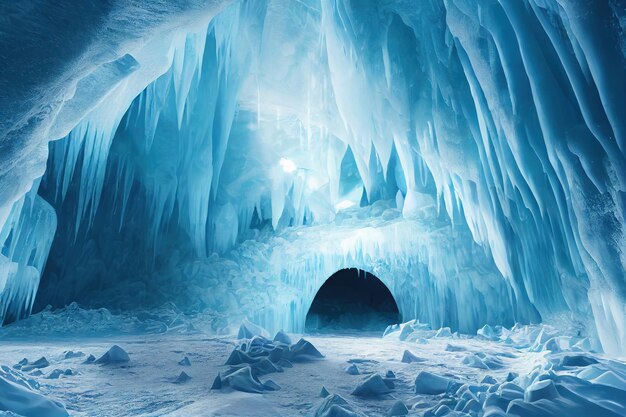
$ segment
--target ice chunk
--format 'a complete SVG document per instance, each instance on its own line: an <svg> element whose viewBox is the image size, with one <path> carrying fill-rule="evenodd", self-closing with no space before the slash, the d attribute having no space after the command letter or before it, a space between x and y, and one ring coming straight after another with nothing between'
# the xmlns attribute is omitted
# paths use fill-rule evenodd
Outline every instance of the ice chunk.
<svg viewBox="0 0 626 417"><path fill-rule="evenodd" d="M488 384L492 385L497 383L497 380L491 376L489 375L485 375L481 381L480 383L483 384Z"/></svg>
<svg viewBox="0 0 626 417"><path fill-rule="evenodd" d="M66 351L68 352L64 352L64 359L70 359L74 358L83 357L85 354L83 352L79 351L76 352L72 351Z"/></svg>
<svg viewBox="0 0 626 417"><path fill-rule="evenodd" d="M231 387L235 390L252 393L262 393L264 389L263 384L252 375L250 366L246 366L222 378L221 379L222 383L226 382Z"/></svg>
<svg viewBox="0 0 626 417"><path fill-rule="evenodd" d="M547 400L553 400L559 396L557 389L554 383L551 379L547 379L535 382L528 387L525 391L524 400L528 402L532 402L544 399Z"/></svg>
<svg viewBox="0 0 626 417"><path fill-rule="evenodd" d="M325 386L323 386L320 391L319 397L325 398L330 395L329 391L327 390Z"/></svg>
<svg viewBox="0 0 626 417"><path fill-rule="evenodd" d="M179 365L184 366L191 366L191 363L188 357L186 356L178 362Z"/></svg>
<svg viewBox="0 0 626 417"><path fill-rule="evenodd" d="M278 384L271 380L267 380L267 381L263 383L263 387L265 390L272 391L277 391L281 389L281 388Z"/></svg>
<svg viewBox="0 0 626 417"><path fill-rule="evenodd" d="M289 359L294 362L307 361L311 360L315 360L325 358L315 347L315 346L306 340L301 338L298 342L290 347Z"/></svg>
<svg viewBox="0 0 626 417"><path fill-rule="evenodd" d="M37 360L33 362L28 362L15 369L19 369L24 372L29 372L35 369L44 368L49 366L50 364L46 358L42 357Z"/></svg>
<svg viewBox="0 0 626 417"><path fill-rule="evenodd" d="M346 373L350 375L359 375L360 373L358 368L356 364L350 364L345 370Z"/></svg>
<svg viewBox="0 0 626 417"><path fill-rule="evenodd" d="M273 340L275 342L279 342L287 345L291 345L292 342L290 336L289 338L288 334L281 330L277 332Z"/></svg>
<svg viewBox="0 0 626 417"><path fill-rule="evenodd" d="M406 363L417 363L424 362L424 359L418 357L414 354L408 350L404 350L401 362Z"/></svg>
<svg viewBox="0 0 626 417"><path fill-rule="evenodd" d="M325 398L315 411L314 417L366 417L366 415L357 410L355 407L338 394L332 394L325 397Z"/></svg>
<svg viewBox="0 0 626 417"><path fill-rule="evenodd" d="M223 384L220 372L218 374L214 379L214 380L210 389L213 390L218 390L222 389L223 385Z"/></svg>
<svg viewBox="0 0 626 417"><path fill-rule="evenodd" d="M352 391L352 395L364 397L375 397L386 394L392 391L392 386L390 387L388 382L383 379L380 375L376 373L371 375L358 384L356 388Z"/></svg>
<svg viewBox="0 0 626 417"><path fill-rule="evenodd" d="M245 363L250 364L257 362L259 360L256 358L254 358L245 352L237 348L235 348L230 355L224 365L237 365Z"/></svg>
<svg viewBox="0 0 626 417"><path fill-rule="evenodd" d="M183 370L178 376L175 381L175 383L180 384L187 382L192 378L185 372Z"/></svg>
<svg viewBox="0 0 626 417"><path fill-rule="evenodd" d="M268 339L269 335L266 330L259 326L254 324L248 320L244 320L241 324L237 336L238 339L250 339L256 336L262 336Z"/></svg>
<svg viewBox="0 0 626 417"><path fill-rule="evenodd" d="M443 327L439 329L435 335L435 337L452 337L452 333L450 328L448 327Z"/></svg>
<svg viewBox="0 0 626 417"><path fill-rule="evenodd" d="M113 345L109 350L93 363L106 365L111 364L116 364L125 363L130 361L130 357L126 351L117 345Z"/></svg>
<svg viewBox="0 0 626 417"><path fill-rule="evenodd" d="M400 400L398 400L393 404L391 408L388 412L387 415L391 417L394 416L403 416L407 415L409 411L408 410L405 404Z"/></svg>
<svg viewBox="0 0 626 417"><path fill-rule="evenodd" d="M454 385L453 381L447 378L425 371L420 371L415 380L415 392L419 394L426 394L433 395L445 393L448 389L450 387Z"/></svg>

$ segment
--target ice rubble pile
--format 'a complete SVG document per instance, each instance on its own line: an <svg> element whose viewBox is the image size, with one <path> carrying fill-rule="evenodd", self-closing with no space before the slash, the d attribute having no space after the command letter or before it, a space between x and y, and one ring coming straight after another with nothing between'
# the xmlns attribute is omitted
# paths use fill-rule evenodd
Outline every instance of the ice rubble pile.
<svg viewBox="0 0 626 417"><path fill-rule="evenodd" d="M441 399L433 406L424 411L424 416L470 416L478 414L491 417L504 416L520 416L527 417L557 415L579 415L612 416L622 415L626 410L626 402L624 394L626 390L626 370L622 362L606 361L602 364L588 354L580 353L572 356L560 354L550 355L545 363L534 368L530 374L509 378L505 381L497 382L493 379L485 380L479 385L464 382L455 378L441 376L424 371L420 372L415 381L415 390L416 394L440 395ZM607 402L600 399L612 399Z"/></svg>
<svg viewBox="0 0 626 417"><path fill-rule="evenodd" d="M56 121L43 117L51 138L34 128L24 152L77 126L66 139L53 145L45 182L46 192L73 206L62 230L69 241L97 219L99 209L107 213L117 210L121 226L134 217L138 233L149 237L154 246L176 227L200 257L214 250L222 253L249 232L249 224L269 222L276 231L288 226L330 222L339 209L397 195L405 218L418 215L426 200L446 214L454 224L465 224L473 239L487 248L503 279L499 291L529 315L536 309L543 318L567 309L585 320L591 335L595 326L606 351L619 352L626 344L624 318L626 291L625 224L626 120L622 115L625 103L624 12L615 1L601 1L588 11L581 2L549 0L480 3L470 0L433 0L410 4L398 1L373 2L273 0L266 2L235 2L211 22L207 30L155 39L133 55L121 53L92 78L85 77ZM20 184L33 180L37 170L15 170L9 178L25 175ZM28 310L28 297L20 294L11 310ZM105 91L94 94L100 74L108 80ZM75 276L59 279L60 286L75 284ZM12 202L23 187L17 187L6 201ZM146 79L155 80L136 97ZM145 58L153 54L162 58L157 64Z"/></svg>
<svg viewBox="0 0 626 417"><path fill-rule="evenodd" d="M551 325L541 324L524 325L517 323L509 329L505 327L485 325L476 332L476 338L494 342L498 342L516 349L525 349L531 352L549 352L556 353L564 351L595 352L601 349L592 339L575 333L575 329L557 329ZM455 338L461 341L473 336L457 332L451 333L450 328L444 327L434 330L429 323L423 323L418 320L411 320L404 323L391 325L384 331L383 337L409 342L428 343L428 339L447 337ZM482 361L489 358L483 353L479 353L472 356L467 356L466 364L475 367L480 367ZM467 350L460 344L448 344L445 350L449 352L463 352ZM491 366L482 369L492 369L501 367L498 363L490 360Z"/></svg>
<svg viewBox="0 0 626 417"><path fill-rule="evenodd" d="M467 229L453 227L448 221L440 220L434 215L425 215L420 218L404 219L393 200L381 200L367 207L347 209L337 213L334 223L287 228L275 233L264 228L254 239L245 241L223 256L215 254L207 258L187 258L175 244L169 247L166 265L145 277L141 282L135 277L110 281L106 278L125 265L117 263L118 257L110 257L110 262L97 262L98 254L92 252L91 273L105 278L85 302L98 302L118 309L133 310L140 299L150 311L168 301L180 307L180 312L202 315L206 321L204 327L200 320L191 320L196 329L210 326L214 333L247 317L270 330L303 331L307 313L318 290L328 277L338 270L347 267L357 267L374 273L391 291L403 317L420 317L436 326L448 326L464 332L473 332L485 323L512 325L516 322L534 321L540 319L532 305L517 298L484 250L473 242ZM161 321L171 327L167 320L156 317L154 325ZM40 318L53 321L55 316L50 314ZM175 316L177 321L185 320L185 315ZM139 319L147 314L138 312Z"/></svg>
<svg viewBox="0 0 626 417"><path fill-rule="evenodd" d="M453 374L451 368L427 362L416 366L407 361L408 371L413 371L413 397L405 400L401 407L394 404L387 415L407 415L405 403L414 411L425 417L443 416L458 417L482 416L493 417L515 416L520 417L545 417L555 415L588 415L614 417L623 415L626 409L626 367L623 362L606 358L586 349L586 339L566 335L547 325L517 325L510 329L486 326L475 336L452 333L447 330L431 330L428 326L414 320L400 325L390 326L385 337L392 337L408 342L444 344L457 347L445 350L457 352L472 351L466 355L482 361L489 356L486 352L496 352L496 357L507 358L522 357L532 352L542 352L536 358L534 367L527 373L506 372L509 366L504 362L492 367L476 366L476 362L463 360L462 366L480 369L476 372ZM326 390L315 414L329 417L347 415L363 415L359 407L337 394L331 394ZM368 397L379 399L392 392L395 375L388 381L376 373L367 372L365 377L357 383L352 395L359 396L366 392ZM466 343L472 339L479 344ZM396 408L403 413L394 414ZM494 342L505 349L498 349Z"/></svg>
<svg viewBox="0 0 626 417"><path fill-rule="evenodd" d="M0 338L21 338L25 334L40 336L97 336L127 334L143 334L180 333L187 334L201 332L212 334L222 334L227 331L227 321L224 316L211 311L192 314L185 314L173 304L169 303L159 307L147 310L136 310L113 313L106 308L94 309L86 309L81 307L76 303L72 303L66 307L54 310L48 308L27 318L0 328Z"/></svg>
<svg viewBox="0 0 626 417"><path fill-rule="evenodd" d="M228 387L240 391L252 393L261 393L265 391L275 391L281 388L271 380L266 380L263 384L258 377L277 372L283 372L285 368L292 368L294 363L319 360L325 357L312 344L303 338L292 344L288 335L280 330L272 340L268 339L266 331L250 322L245 321L239 326L238 339L245 339L233 350L225 363L230 368L218 374L213 383L211 389L220 390Z"/></svg>

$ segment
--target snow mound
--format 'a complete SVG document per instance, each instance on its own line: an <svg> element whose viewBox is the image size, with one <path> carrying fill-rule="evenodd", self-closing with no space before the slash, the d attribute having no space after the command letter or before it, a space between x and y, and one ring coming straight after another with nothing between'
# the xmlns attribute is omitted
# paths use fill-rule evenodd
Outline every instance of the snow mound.
<svg viewBox="0 0 626 417"><path fill-rule="evenodd" d="M33 389L32 384L21 374L4 367L0 371L0 410L7 411L26 417L65 417L69 415L64 406L60 402L52 400L38 393Z"/></svg>

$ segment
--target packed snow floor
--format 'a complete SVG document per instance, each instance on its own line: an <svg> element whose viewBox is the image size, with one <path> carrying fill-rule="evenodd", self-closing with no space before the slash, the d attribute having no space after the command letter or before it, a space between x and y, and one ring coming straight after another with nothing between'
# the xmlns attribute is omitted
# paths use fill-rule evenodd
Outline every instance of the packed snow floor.
<svg viewBox="0 0 626 417"><path fill-rule="evenodd" d="M252 326L241 328L238 336L209 337L204 334L144 334L97 337L7 338L0 347L0 409L19 412L0 412L1 416L109 416L375 416L398 415L431 416L626 416L626 363L585 351L585 339L574 345L568 338L553 337L545 326L524 326L513 330L484 328L478 336L459 336L444 329L433 331L414 321L388 330L388 335L358 334L303 335L307 342L299 341L300 335L279 334L276 338L255 336L260 330Z"/></svg>

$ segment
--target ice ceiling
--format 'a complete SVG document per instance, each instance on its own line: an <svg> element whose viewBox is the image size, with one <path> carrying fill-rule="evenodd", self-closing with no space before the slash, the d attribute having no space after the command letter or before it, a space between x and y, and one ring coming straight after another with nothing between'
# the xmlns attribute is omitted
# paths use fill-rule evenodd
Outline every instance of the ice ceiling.
<svg viewBox="0 0 626 417"><path fill-rule="evenodd" d="M302 330L308 308L321 284L340 268L356 267L373 272L389 287L403 316L472 332L484 324L549 321L575 326L599 340L607 353L626 351L626 36L626 9L622 0L473 0L383 1L314 0L131 2L119 0L71 7L18 2L1 5L0 54L3 61L0 83L0 245L0 319L12 320L29 314L34 303L60 305L76 300L89 305L125 309L170 301L191 311L211 309L221 318L242 314L272 329Z"/></svg>

